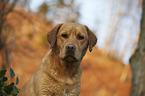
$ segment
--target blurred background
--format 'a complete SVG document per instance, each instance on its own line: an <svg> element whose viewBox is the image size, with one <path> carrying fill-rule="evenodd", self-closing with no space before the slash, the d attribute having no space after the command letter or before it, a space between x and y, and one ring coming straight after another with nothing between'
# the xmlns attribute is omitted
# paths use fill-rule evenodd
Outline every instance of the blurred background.
<svg viewBox="0 0 145 96"><path fill-rule="evenodd" d="M81 86L81 92L80 96L129 96L130 92L131 84L131 71L129 63L129 59L134 52L137 47L140 32L139 28L140 24L142 9L142 0L0 0L0 13L1 11L0 20L0 65L1 65L0 69L4 69L8 67L8 66L12 67L18 77L20 82L16 87L21 88L30 78L37 69L43 57L49 50L49 45L46 39L46 35L53 27L59 23L71 22L72 23L80 23L87 26L94 32L98 39L96 46L91 53L88 51L81 64L83 70ZM13 80L9 80L8 83L12 81Z"/></svg>

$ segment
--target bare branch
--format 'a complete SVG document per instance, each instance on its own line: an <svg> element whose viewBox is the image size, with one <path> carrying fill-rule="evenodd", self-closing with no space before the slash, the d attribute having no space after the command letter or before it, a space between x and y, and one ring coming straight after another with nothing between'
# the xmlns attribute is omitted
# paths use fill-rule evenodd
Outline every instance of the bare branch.
<svg viewBox="0 0 145 96"><path fill-rule="evenodd" d="M1 12L0 14L2 15L6 15L10 12L12 11L16 4L16 2L19 0L14 0L11 5L11 6L8 11L4 12ZM3 9L4 9L6 4L4 4Z"/></svg>

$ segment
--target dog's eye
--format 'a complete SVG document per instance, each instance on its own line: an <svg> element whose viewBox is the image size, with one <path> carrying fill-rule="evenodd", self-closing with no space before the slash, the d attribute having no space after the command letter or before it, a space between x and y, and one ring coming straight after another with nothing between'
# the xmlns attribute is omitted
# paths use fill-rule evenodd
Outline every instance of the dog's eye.
<svg viewBox="0 0 145 96"><path fill-rule="evenodd" d="M80 35L78 35L77 38L79 40L83 40L84 38L84 36Z"/></svg>
<svg viewBox="0 0 145 96"><path fill-rule="evenodd" d="M68 36L69 35L65 34L60 35L64 38L68 38Z"/></svg>

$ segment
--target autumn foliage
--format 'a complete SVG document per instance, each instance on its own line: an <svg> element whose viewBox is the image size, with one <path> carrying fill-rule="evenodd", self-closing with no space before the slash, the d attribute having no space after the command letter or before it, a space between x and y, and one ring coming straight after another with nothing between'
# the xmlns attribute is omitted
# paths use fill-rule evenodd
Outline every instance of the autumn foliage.
<svg viewBox="0 0 145 96"><path fill-rule="evenodd" d="M2 30L8 33L4 35L8 38L6 42L8 46L9 57L10 61L10 65L14 71L16 75L16 78L18 75L19 79L19 84L16 86L21 89L22 87L30 78L37 69L41 61L44 56L49 50L49 44L47 43L46 36L47 32L52 28L51 20L42 20L40 17L33 13L28 13L21 9L15 9L14 11L9 14L8 13L7 19L4 25L5 30ZM130 92L131 84L131 73L130 66L128 65L123 65L121 62L117 61L110 57L105 56L101 51L94 47L92 52L88 51L81 64L83 70L81 84L81 92L80 96L129 96ZM9 83L12 80L8 80Z"/></svg>

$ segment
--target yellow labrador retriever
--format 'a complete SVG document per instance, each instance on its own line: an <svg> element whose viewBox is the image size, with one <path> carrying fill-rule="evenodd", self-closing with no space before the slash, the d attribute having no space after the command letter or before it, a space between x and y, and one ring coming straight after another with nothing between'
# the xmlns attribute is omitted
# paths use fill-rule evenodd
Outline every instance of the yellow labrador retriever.
<svg viewBox="0 0 145 96"><path fill-rule="evenodd" d="M19 96L78 96L80 93L80 86L82 70L80 64L81 61L86 52L88 47L91 52L92 50L92 49L95 45L97 41L97 40L96 36L92 33L88 27L80 24L68 23L66 24L59 24L53 28L49 33L48 31L47 39L51 46L51 49L46 55L43 59L37 71L32 77L21 90L19 94Z"/></svg>

